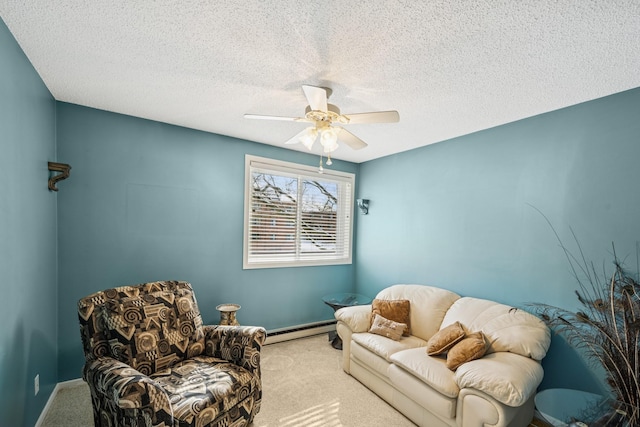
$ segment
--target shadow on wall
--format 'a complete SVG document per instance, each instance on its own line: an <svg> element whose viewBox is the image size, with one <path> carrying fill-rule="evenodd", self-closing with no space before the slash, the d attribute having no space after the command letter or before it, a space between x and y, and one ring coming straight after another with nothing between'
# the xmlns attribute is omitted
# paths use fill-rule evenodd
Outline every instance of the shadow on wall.
<svg viewBox="0 0 640 427"><path fill-rule="evenodd" d="M566 342L562 336L552 332L552 336L551 345L546 357L542 360L542 366L544 369L544 378L538 390L542 390L552 388L568 388L586 391L594 393L607 395L609 392L606 387L604 381L604 372L595 367L590 366L585 362L585 358Z"/></svg>
<svg viewBox="0 0 640 427"><path fill-rule="evenodd" d="M24 425L24 410L26 399L26 385L24 380L25 374L27 356L25 352L24 331L24 327L21 321L15 325L12 338L1 344L3 348L0 361L0 425L5 426Z"/></svg>

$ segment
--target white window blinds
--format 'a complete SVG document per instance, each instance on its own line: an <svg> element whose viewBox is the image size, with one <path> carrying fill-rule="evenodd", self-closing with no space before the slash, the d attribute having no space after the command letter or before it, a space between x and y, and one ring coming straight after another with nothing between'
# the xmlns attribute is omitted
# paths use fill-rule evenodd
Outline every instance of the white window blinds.
<svg viewBox="0 0 640 427"><path fill-rule="evenodd" d="M258 268L351 263L351 246L354 174L325 170L321 175L316 169L306 166L247 156L246 167L244 253L244 268Z"/></svg>

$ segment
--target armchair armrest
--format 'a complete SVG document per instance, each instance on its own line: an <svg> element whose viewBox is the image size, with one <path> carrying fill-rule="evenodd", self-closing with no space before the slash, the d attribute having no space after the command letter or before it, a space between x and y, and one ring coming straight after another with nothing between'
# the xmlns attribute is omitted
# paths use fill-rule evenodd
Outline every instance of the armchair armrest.
<svg viewBox="0 0 640 427"><path fill-rule="evenodd" d="M254 374L259 374L260 370L260 352L266 338L266 331L263 327L243 326L206 325L204 327L205 339L205 355L215 357L232 362L246 369Z"/></svg>
<svg viewBox="0 0 640 427"><path fill-rule="evenodd" d="M367 332L370 327L372 305L359 305L355 306L345 307L338 310L334 313L334 317L340 322L342 322L348 326L352 333L356 333Z"/></svg>
<svg viewBox="0 0 640 427"><path fill-rule="evenodd" d="M128 365L110 357L100 357L85 365L83 369L83 378L93 390L105 396L121 408L126 409L152 408L154 414L163 412L173 419L171 403L165 391L157 382Z"/></svg>

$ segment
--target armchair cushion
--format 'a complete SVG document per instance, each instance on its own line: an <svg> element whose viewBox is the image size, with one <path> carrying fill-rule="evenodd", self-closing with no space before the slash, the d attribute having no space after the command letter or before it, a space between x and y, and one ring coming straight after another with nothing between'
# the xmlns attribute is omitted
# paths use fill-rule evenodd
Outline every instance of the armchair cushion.
<svg viewBox="0 0 640 427"><path fill-rule="evenodd" d="M244 411L241 418L248 419L251 415L246 408L252 409L257 399L252 399L261 388L259 381L254 375L250 375L244 368L233 363L207 356L198 356L181 362L171 367L170 372L153 378L172 398L172 408L174 417L188 425L205 426L217 419L223 414L237 406L240 411ZM229 417L227 423L214 425L232 425L233 418ZM241 405L237 404L250 397L249 404Z"/></svg>
<svg viewBox="0 0 640 427"><path fill-rule="evenodd" d="M128 364L135 369L146 375L161 371L182 360L202 354L204 350L204 334L202 328L202 319L195 302L195 298L191 289L177 286L174 290L163 290L141 294L139 287L125 286L105 291L105 303L101 306L106 334L113 357Z"/></svg>

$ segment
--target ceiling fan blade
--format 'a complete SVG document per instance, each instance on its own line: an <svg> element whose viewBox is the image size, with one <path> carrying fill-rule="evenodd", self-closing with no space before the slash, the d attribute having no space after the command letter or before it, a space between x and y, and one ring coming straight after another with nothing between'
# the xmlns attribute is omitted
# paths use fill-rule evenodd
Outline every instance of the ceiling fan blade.
<svg viewBox="0 0 640 427"><path fill-rule="evenodd" d="M309 122L309 120L303 117L292 117L276 116L264 115L248 114L244 114L244 118L251 119L271 120L288 121L305 122Z"/></svg>
<svg viewBox="0 0 640 427"><path fill-rule="evenodd" d="M338 139L348 145L351 149L358 150L367 147L367 143L366 143L358 137L352 133L341 127L338 135Z"/></svg>
<svg viewBox="0 0 640 427"><path fill-rule="evenodd" d="M324 88L320 87L313 86L307 85L302 85L302 88L309 104L312 110L324 111L325 113L327 110L327 92Z"/></svg>
<svg viewBox="0 0 640 427"><path fill-rule="evenodd" d="M305 129L303 130L291 138L284 143L286 145L291 145L296 144L300 142L300 138L306 134L307 133L307 129Z"/></svg>
<svg viewBox="0 0 640 427"><path fill-rule="evenodd" d="M343 114L342 116L348 119L348 124L381 123L390 123L399 122L399 112L395 111L384 111L363 113L347 114Z"/></svg>

